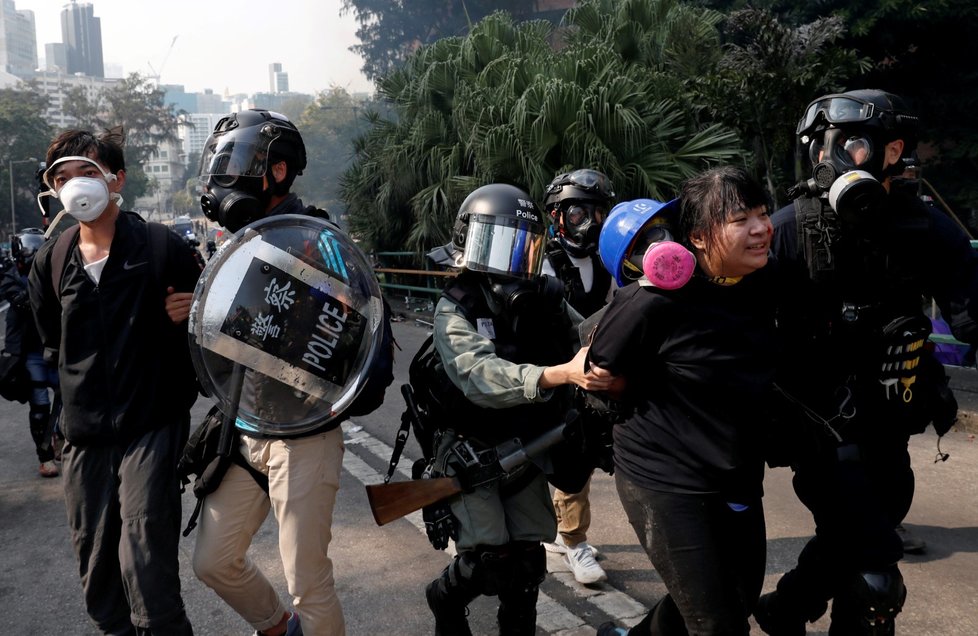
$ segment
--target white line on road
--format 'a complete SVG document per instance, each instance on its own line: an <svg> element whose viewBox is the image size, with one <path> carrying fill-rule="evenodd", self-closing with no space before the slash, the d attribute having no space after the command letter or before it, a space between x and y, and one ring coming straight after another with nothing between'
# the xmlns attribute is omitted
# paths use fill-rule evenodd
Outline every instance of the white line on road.
<svg viewBox="0 0 978 636"><path fill-rule="evenodd" d="M615 620L619 625L632 626L648 613L648 608L628 595L605 583L593 588L583 586L576 582L569 572L551 573L551 578L559 582ZM541 591L538 602L538 627L556 636L568 636L590 632L580 630L587 627L587 623L557 601ZM389 462L393 450L391 446L373 437L360 426L348 420L342 424L348 448L359 446L383 461ZM384 477L353 452L346 452L344 456L343 467L363 485L381 483ZM403 467L412 465L415 460L403 455L396 471L401 476L411 478L410 469ZM404 517L423 534L426 534L420 510ZM455 555L454 544L446 552L451 556Z"/></svg>

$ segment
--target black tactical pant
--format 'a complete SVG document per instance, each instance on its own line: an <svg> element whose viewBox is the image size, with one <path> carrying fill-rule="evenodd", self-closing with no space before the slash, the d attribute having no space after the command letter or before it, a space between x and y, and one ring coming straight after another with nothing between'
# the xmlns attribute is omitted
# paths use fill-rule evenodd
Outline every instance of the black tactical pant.
<svg viewBox="0 0 978 636"><path fill-rule="evenodd" d="M794 569L784 575L777 585L779 611L812 621L824 613L828 600L847 593L858 573L885 571L903 558L902 541L894 530L909 511L914 491L914 479L905 435L891 439L879 436L866 442L827 449L796 467L793 484L799 499L813 512L817 535L805 546ZM833 614L833 624L840 618Z"/></svg>
<svg viewBox="0 0 978 636"><path fill-rule="evenodd" d="M145 433L128 443L84 446L66 445L63 456L63 480L71 538L78 561L87 610L91 618L101 632L114 635L150 634L183 636L192 634L180 593L178 552L182 512L176 465L186 439L189 423L189 413L184 421Z"/></svg>

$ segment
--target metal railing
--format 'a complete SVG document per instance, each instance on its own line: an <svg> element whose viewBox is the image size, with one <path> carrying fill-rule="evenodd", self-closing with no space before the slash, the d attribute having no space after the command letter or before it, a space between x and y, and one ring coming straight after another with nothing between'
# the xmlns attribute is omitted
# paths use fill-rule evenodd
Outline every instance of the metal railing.
<svg viewBox="0 0 978 636"><path fill-rule="evenodd" d="M455 272L429 269L426 258L414 252L401 251L399 252L377 252L372 255L375 263L374 269L381 287L386 292L405 292L404 301L409 306L418 302L431 303L442 293L446 278L456 276ZM413 294L421 294L422 298L416 298Z"/></svg>

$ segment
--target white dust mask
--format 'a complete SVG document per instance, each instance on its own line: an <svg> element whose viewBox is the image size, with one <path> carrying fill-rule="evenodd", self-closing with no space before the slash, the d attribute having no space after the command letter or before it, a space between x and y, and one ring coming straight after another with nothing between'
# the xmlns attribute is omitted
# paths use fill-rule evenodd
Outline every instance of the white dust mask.
<svg viewBox="0 0 978 636"><path fill-rule="evenodd" d="M44 176L44 181L51 189L38 195L38 201L40 206L40 198L44 196L51 196L60 200L66 212L72 216L80 222L91 222L97 219L104 211L111 199L122 200L118 194L110 194L108 187L108 182L116 180L116 175L106 172L94 161L88 157L76 156L68 156L60 159L53 163ZM56 192L47 179L51 169L59 163L69 161L84 161L98 167L103 177L75 177L70 179Z"/></svg>

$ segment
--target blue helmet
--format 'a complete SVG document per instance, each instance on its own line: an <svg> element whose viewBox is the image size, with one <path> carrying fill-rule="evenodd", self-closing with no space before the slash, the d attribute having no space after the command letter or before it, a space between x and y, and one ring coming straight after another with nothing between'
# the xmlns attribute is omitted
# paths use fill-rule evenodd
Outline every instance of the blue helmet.
<svg viewBox="0 0 978 636"><path fill-rule="evenodd" d="M637 199L617 204L611 211L603 225L599 238L599 252L603 265L621 288L631 281L624 278L622 265L630 248L639 232L648 221L657 215L667 212L677 212L679 207L679 199L674 199L665 203L652 199Z"/></svg>

